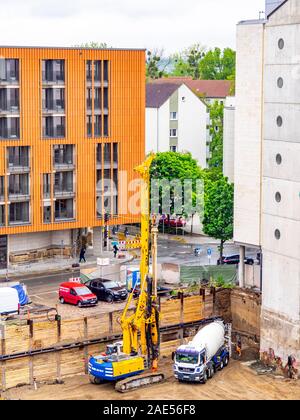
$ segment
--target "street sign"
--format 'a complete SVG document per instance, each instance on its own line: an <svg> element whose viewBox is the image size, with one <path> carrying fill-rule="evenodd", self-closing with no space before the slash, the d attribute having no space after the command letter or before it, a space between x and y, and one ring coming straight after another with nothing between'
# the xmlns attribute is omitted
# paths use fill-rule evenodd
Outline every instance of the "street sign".
<svg viewBox="0 0 300 420"><path fill-rule="evenodd" d="M213 249L209 248L207 250L207 254L210 258L212 255L212 250Z"/></svg>

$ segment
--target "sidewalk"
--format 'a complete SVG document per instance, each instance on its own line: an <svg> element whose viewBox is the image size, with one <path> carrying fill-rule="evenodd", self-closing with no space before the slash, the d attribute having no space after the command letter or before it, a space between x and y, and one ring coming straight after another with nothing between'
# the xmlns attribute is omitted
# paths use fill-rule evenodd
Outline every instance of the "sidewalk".
<svg viewBox="0 0 300 420"><path fill-rule="evenodd" d="M202 235L193 235L193 236L189 234L181 235L180 236L176 235L164 234L160 233L158 237L159 237L159 240L164 241L171 241L189 245L216 245L216 246L220 245L220 240L217 240L213 238ZM227 240L226 245L231 245L235 243L232 241L228 241Z"/></svg>
<svg viewBox="0 0 300 420"><path fill-rule="evenodd" d="M66 259L58 258L49 259L42 261L21 265L10 266L8 270L0 270L0 281L6 280L6 276L9 278L26 277L51 274L57 274L68 271L76 273L81 269L86 268L90 268L94 267L97 263L97 257L90 254L89 249L86 255L87 263L81 263L79 268L74 268L71 266L74 264L78 264L79 260L78 259L70 258ZM113 265L119 263L125 264L132 261L133 257L128 253L122 253L126 255L126 258L121 260L119 259L114 259L112 251L104 251L101 256L101 258L110 258L110 265Z"/></svg>

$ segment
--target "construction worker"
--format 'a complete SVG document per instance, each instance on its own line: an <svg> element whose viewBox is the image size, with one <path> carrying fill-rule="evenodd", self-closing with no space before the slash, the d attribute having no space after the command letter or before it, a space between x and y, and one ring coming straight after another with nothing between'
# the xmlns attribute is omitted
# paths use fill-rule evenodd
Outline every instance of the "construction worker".
<svg viewBox="0 0 300 420"><path fill-rule="evenodd" d="M238 355L240 359L242 355L242 344L241 337L238 337L236 347L236 352Z"/></svg>

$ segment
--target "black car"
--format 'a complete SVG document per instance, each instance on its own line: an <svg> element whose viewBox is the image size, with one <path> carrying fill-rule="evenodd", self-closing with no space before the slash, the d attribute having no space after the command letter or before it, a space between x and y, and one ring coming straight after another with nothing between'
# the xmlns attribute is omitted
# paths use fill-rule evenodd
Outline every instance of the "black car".
<svg viewBox="0 0 300 420"><path fill-rule="evenodd" d="M240 263L240 255L232 255L230 256L223 256L223 264L230 265L235 265ZM252 258L246 257L245 256L244 263L248 265L252 265L254 264L254 260ZM221 259L218 259L217 264L220 265L221 265Z"/></svg>
<svg viewBox="0 0 300 420"><path fill-rule="evenodd" d="M86 285L91 291L93 293L97 296L98 300L109 302L120 301L124 301L127 299L128 293L124 287L120 287L115 281L102 279L89 280Z"/></svg>

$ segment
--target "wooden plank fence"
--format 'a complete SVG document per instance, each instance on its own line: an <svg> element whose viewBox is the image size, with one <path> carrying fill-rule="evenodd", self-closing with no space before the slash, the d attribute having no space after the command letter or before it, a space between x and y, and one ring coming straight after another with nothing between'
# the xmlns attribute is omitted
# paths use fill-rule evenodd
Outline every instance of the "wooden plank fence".
<svg viewBox="0 0 300 420"><path fill-rule="evenodd" d="M120 318L122 314L121 310L92 317L66 320L29 322L19 321L14 324L4 323L0 326L0 356L16 356L13 360L0 361L0 389L4 390L22 384L31 384L35 381L49 381L60 380L65 377L86 373L89 355L104 351L105 344L88 345L84 343L121 334ZM206 313L202 296L182 297L178 299L162 300L160 305L161 309L161 327L172 326L202 320ZM169 355L182 340L161 343L161 355ZM46 350L52 347L58 351L17 358L17 354L41 350ZM62 345L78 343L76 348L61 349Z"/></svg>

